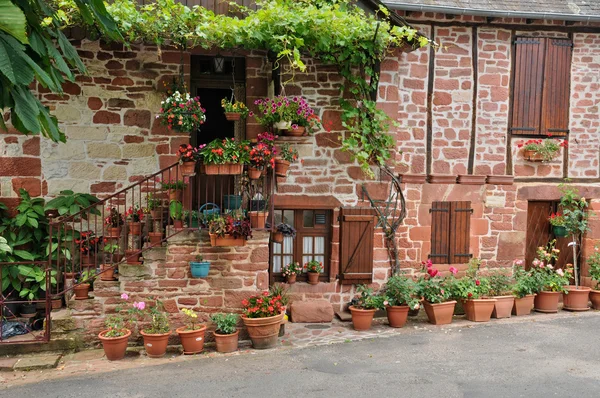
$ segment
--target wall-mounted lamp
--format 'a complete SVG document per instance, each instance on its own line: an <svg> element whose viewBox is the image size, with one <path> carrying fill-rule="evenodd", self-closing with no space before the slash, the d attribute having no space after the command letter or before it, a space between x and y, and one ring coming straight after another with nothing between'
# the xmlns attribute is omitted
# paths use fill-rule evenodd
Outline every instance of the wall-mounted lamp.
<svg viewBox="0 0 600 398"><path fill-rule="evenodd" d="M218 55L214 57L213 62L214 72L217 73L223 73L224 69L225 58L219 55Z"/></svg>

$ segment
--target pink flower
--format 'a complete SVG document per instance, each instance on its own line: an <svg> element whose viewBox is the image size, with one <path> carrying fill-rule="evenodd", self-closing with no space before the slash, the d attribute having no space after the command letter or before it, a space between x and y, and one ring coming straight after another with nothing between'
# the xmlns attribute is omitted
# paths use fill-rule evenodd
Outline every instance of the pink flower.
<svg viewBox="0 0 600 398"><path fill-rule="evenodd" d="M519 266L523 265L523 260L516 260L515 259L514 264Z"/></svg>
<svg viewBox="0 0 600 398"><path fill-rule="evenodd" d="M453 275L457 275L456 274L458 271L458 269L452 266L449 269L449 270Z"/></svg>
<svg viewBox="0 0 600 398"><path fill-rule="evenodd" d="M551 264L547 264L547 268L549 269L553 269L553 266Z"/></svg>
<svg viewBox="0 0 600 398"><path fill-rule="evenodd" d="M534 266L539 266L540 262L538 259L534 259L532 263Z"/></svg>
<svg viewBox="0 0 600 398"><path fill-rule="evenodd" d="M121 296L121 299L126 300L130 299L129 298L128 294L127 293L123 293Z"/></svg>
<svg viewBox="0 0 600 398"><path fill-rule="evenodd" d="M557 271L556 269L556 273L561 276L564 276L564 273L562 269L558 269Z"/></svg>
<svg viewBox="0 0 600 398"><path fill-rule="evenodd" d="M146 302L134 302L133 307L139 310L144 310L146 306L145 303Z"/></svg>

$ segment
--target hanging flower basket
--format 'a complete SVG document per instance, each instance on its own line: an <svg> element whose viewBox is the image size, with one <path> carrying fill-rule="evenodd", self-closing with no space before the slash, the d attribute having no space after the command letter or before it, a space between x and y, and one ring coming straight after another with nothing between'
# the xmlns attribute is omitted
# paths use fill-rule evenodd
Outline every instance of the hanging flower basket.
<svg viewBox="0 0 600 398"><path fill-rule="evenodd" d="M225 112L225 114L226 120L231 121L238 121L241 119L241 115L240 113L230 112Z"/></svg>
<svg viewBox="0 0 600 398"><path fill-rule="evenodd" d="M262 170L252 167L249 167L248 172L248 177L252 180L257 180L261 178L262 174Z"/></svg>
<svg viewBox="0 0 600 398"><path fill-rule="evenodd" d="M557 237L566 237L568 236L568 232L565 226L553 226L553 234Z"/></svg>

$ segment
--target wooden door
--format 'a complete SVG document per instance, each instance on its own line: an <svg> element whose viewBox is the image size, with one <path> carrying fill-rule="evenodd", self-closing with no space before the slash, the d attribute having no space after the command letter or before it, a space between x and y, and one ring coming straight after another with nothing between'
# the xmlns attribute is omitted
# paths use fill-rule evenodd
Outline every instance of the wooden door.
<svg viewBox="0 0 600 398"><path fill-rule="evenodd" d="M342 208L340 214L340 281L347 284L354 283L371 283L373 274L373 253L374 231L376 219L373 208L362 208Z"/></svg>

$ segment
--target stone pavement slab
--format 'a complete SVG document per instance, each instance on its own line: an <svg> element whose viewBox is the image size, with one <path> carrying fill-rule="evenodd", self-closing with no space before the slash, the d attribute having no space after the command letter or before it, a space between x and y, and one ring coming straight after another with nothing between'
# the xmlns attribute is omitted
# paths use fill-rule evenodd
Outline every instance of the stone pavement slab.
<svg viewBox="0 0 600 398"><path fill-rule="evenodd" d="M0 371L12 371L15 364L18 362L19 358L3 358L1 359L0 360Z"/></svg>
<svg viewBox="0 0 600 398"><path fill-rule="evenodd" d="M25 371L35 370L56 368L60 359L63 356L60 354L55 354L51 355L36 356L28 357L24 357L18 360L18 361L13 367L14 370Z"/></svg>

